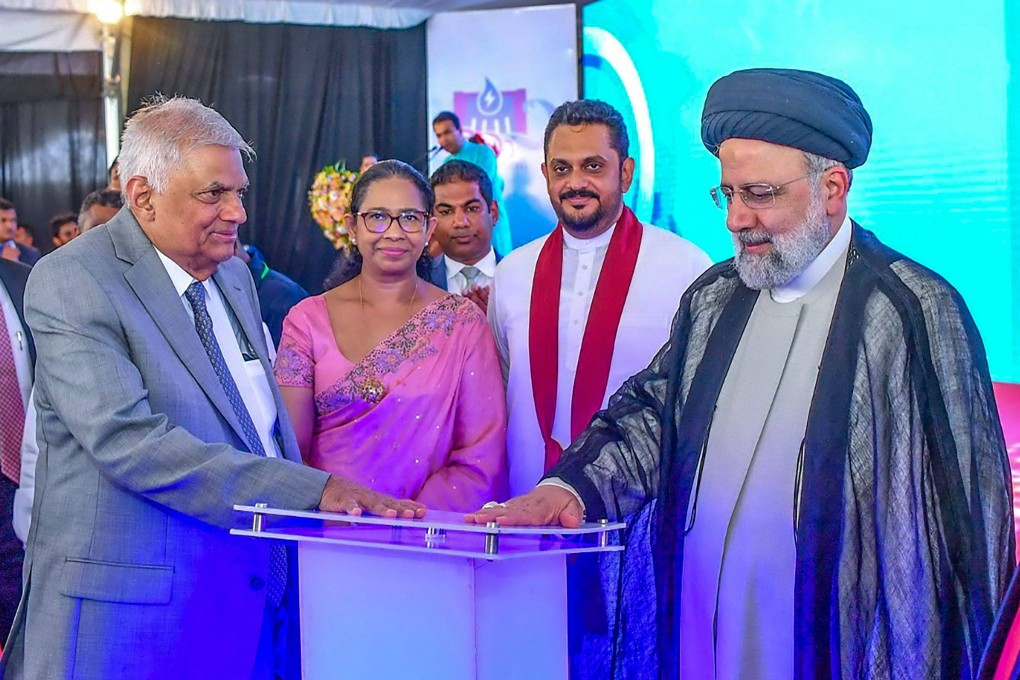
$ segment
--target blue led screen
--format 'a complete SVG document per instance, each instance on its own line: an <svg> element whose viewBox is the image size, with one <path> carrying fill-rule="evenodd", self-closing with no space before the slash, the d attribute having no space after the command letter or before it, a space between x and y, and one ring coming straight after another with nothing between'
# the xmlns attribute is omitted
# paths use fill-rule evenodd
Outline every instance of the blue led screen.
<svg viewBox="0 0 1020 680"><path fill-rule="evenodd" d="M639 175L627 198L641 219L678 232L697 243L717 261L733 255L723 215L712 203L707 189L719 181L718 163L700 143L700 113L709 86L719 77L737 69L764 66L812 69L843 79L857 91L874 121L874 140L869 161L856 172L850 196L850 215L889 245L943 275L960 291L980 327L995 380L1020 382L1020 238L1020 75L1010 80L1010 70L1020 74L1020 5L1010 0L975 0L962 4L948 0L864 1L834 5L816 0L764 3L724 0L600 0L583 8L583 95L603 99L617 106L626 117Z"/></svg>

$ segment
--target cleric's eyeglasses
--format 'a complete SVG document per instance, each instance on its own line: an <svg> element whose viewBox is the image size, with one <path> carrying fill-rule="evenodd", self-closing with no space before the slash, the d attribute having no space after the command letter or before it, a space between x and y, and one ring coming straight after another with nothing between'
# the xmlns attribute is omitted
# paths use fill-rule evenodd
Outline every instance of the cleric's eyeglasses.
<svg viewBox="0 0 1020 680"><path fill-rule="evenodd" d="M709 192L716 206L723 210L727 210L732 202L734 194L738 194L746 206L756 210L770 208L775 205L777 193L783 188L793 183L821 173L831 168L823 168L778 185L773 185L766 183L756 183L746 184L735 188L722 185L711 188Z"/></svg>
<svg viewBox="0 0 1020 680"><path fill-rule="evenodd" d="M357 212L357 216L361 218L366 228L372 233L383 233L387 231L395 220L398 224L401 230L406 233L416 233L423 230L430 215L426 211L410 210L394 215L380 211Z"/></svg>

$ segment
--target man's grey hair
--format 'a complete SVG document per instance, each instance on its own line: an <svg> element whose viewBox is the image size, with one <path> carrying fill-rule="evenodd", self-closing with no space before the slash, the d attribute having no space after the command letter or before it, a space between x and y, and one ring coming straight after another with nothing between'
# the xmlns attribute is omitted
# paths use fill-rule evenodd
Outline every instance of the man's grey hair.
<svg viewBox="0 0 1020 680"><path fill-rule="evenodd" d="M145 177L152 188L159 193L166 191L170 176L184 166L188 155L197 148L204 146L221 146L237 150L250 160L256 155L251 147L220 113L192 98L156 95L143 103L127 122L123 133L119 161L122 183L135 176Z"/></svg>
<svg viewBox="0 0 1020 680"><path fill-rule="evenodd" d="M820 173L833 167L844 167L848 175L848 190L853 180L853 171L842 163L810 152L802 151L808 173Z"/></svg>

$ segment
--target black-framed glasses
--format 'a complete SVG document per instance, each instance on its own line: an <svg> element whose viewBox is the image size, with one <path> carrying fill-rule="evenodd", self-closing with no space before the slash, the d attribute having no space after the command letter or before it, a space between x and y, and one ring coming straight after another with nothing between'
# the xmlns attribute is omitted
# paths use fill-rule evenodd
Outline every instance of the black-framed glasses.
<svg viewBox="0 0 1020 680"><path fill-rule="evenodd" d="M738 194L746 206L756 210L769 208L775 205L777 192L788 185L821 173L836 166L813 171L807 174L777 185L773 185L766 183L754 183L742 185L735 188L721 185L711 188L709 192L716 206L723 210L727 210L732 202L734 194Z"/></svg>
<svg viewBox="0 0 1020 680"><path fill-rule="evenodd" d="M410 210L396 215L381 211L370 211L358 212L357 216L361 218L366 228L373 233L385 233L395 221L404 233L416 233L423 230L430 215L426 211Z"/></svg>

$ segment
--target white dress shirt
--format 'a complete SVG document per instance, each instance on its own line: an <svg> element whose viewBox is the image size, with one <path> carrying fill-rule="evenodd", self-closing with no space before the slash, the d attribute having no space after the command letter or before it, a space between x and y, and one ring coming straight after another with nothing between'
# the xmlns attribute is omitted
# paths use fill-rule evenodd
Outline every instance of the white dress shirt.
<svg viewBox="0 0 1020 680"><path fill-rule="evenodd" d="M34 385L26 406L26 418L21 449L21 462L19 486L14 493L12 520L14 532L17 537L22 543L26 545L31 521L32 506L34 501L34 484L35 472L39 451L36 435L37 431L37 412L35 407L34 390Z"/></svg>
<svg viewBox="0 0 1020 680"><path fill-rule="evenodd" d="M14 359L14 365L26 417L26 431L31 429L33 437L35 432L34 411L31 407L30 400L33 381L33 371L26 333L11 297L4 284L0 281L0 309L5 321ZM24 500L19 504L20 488L15 493L12 523L18 536L19 524L23 523L25 511ZM28 499L27 512L31 514L31 499Z"/></svg>
<svg viewBox="0 0 1020 680"><path fill-rule="evenodd" d="M452 259L444 254L447 282L447 291L457 294L462 294L468 289L468 282L462 271L467 265ZM474 265L479 272L473 284L479 287L491 287L495 274L497 264L494 250L490 248L489 252L478 262Z"/></svg>
<svg viewBox="0 0 1020 680"><path fill-rule="evenodd" d="M531 292L538 257L547 237L532 242L512 252L498 265L488 310L507 385L508 419L508 456L511 496L531 490L544 472L544 445L536 415L530 368L529 337ZM630 290L622 313L602 407L626 379L645 368L669 336L670 327L684 290L712 263L706 254L692 243L666 230L643 224L642 241ZM577 239L565 233L560 298L556 412L551 436L565 447L569 444L572 395L580 348L594 292L615 227L592 239Z"/></svg>
<svg viewBox="0 0 1020 680"><path fill-rule="evenodd" d="M273 457L283 457L273 436L278 414L267 374L257 358L245 361L237 338L243 332L214 280L211 276L202 283L207 293L207 308L213 323L214 334L228 368L256 428L266 454ZM190 304L184 296L185 291L196 279L168 257L156 250L189 317L194 322L194 314Z"/></svg>
<svg viewBox="0 0 1020 680"><path fill-rule="evenodd" d="M33 373L27 337L11 297L5 286L0 281L0 304L6 325L13 354L17 378L22 397L23 404L27 404L33 381Z"/></svg>

